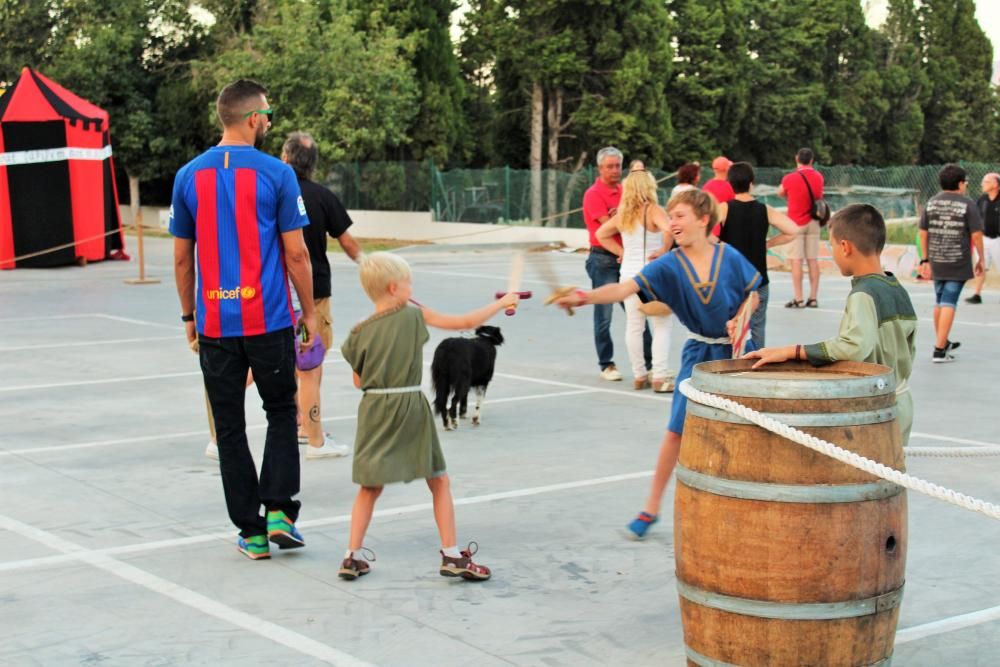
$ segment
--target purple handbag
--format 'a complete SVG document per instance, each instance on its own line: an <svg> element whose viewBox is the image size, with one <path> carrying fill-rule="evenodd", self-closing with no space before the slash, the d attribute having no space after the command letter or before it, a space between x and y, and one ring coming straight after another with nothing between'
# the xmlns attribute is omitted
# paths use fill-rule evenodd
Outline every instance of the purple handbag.
<svg viewBox="0 0 1000 667"><path fill-rule="evenodd" d="M299 370L306 371L311 370L321 365L324 359L326 350L321 338L317 336L309 349L302 351L299 346L298 335L304 328L300 319L300 313L296 310L295 315L296 319L299 323L296 328L297 334L295 344L296 366Z"/></svg>

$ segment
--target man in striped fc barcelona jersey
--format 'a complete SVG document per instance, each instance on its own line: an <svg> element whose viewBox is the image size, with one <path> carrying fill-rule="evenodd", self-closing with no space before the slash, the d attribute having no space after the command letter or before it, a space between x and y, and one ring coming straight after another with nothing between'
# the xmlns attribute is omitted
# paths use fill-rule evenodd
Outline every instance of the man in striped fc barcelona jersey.
<svg viewBox="0 0 1000 667"><path fill-rule="evenodd" d="M221 474L229 517L240 530L238 549L253 560L270 557L269 541L283 549L305 546L295 526L301 504L292 498L299 492L300 475L296 428L295 338L289 276L303 306L304 348L310 346L317 328L313 305L311 267L301 228L309 223L294 172L284 163L259 151L273 117L263 85L244 79L224 87L217 101L217 112L223 128L222 141L184 166L175 177L169 230L175 238L175 275L188 341L198 338L200 363L216 426ZM268 422L259 480L247 442L244 408L246 371L252 370Z"/></svg>

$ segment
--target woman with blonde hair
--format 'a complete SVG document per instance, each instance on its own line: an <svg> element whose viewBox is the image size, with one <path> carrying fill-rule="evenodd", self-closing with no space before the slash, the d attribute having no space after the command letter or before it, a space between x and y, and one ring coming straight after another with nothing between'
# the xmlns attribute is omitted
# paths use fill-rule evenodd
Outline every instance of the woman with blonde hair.
<svg viewBox="0 0 1000 667"><path fill-rule="evenodd" d="M672 244L672 238L667 232L668 220L666 212L658 205L656 180L640 163L634 163L623 182L622 198L616 214L598 229L595 236L602 246L620 258L620 282L630 281L651 260L668 251ZM643 333L648 320L652 333L652 388L660 393L673 391L673 373L667 368L670 341L671 314L648 316L641 311L639 298L632 294L624 302L627 320L626 329L626 345L632 367L635 390L643 389L650 384L643 353Z"/></svg>

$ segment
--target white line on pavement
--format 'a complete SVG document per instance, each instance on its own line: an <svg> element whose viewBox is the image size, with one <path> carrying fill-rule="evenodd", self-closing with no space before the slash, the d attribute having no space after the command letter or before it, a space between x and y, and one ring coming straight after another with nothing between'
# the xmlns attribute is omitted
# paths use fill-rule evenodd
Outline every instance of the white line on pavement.
<svg viewBox="0 0 1000 667"><path fill-rule="evenodd" d="M25 351L62 348L95 346L104 345L114 345L132 343L142 343L156 341L174 340L176 341L183 340L183 336L174 335L172 336L162 336L116 339L85 341L18 346L10 347L0 347L0 353L4 352Z"/></svg>
<svg viewBox="0 0 1000 667"><path fill-rule="evenodd" d="M924 624L903 629L897 632L895 644L899 645L937 635L955 631L990 622L1000 620L1000 605L974 612L955 616Z"/></svg>
<svg viewBox="0 0 1000 667"><path fill-rule="evenodd" d="M17 392L33 390L59 388L122 383L165 379L190 376L202 375L201 370L185 372L112 378L73 381L58 383L51 383L32 385L26 385L10 387L0 387L0 392ZM324 361L324 365L339 363L345 363L345 359L337 358Z"/></svg>
<svg viewBox="0 0 1000 667"><path fill-rule="evenodd" d="M0 457L16 455L32 455L53 452L104 447L118 445L198 437L206 434L205 430L192 431L123 438L99 441L6 450L0 449ZM495 404L552 398L593 393L598 390L587 388L576 390L490 399L485 403L491 406ZM357 419L355 414L323 418L321 422L349 421ZM247 425L247 430L261 430L266 428L266 424Z"/></svg>
<svg viewBox="0 0 1000 667"><path fill-rule="evenodd" d="M577 389L585 389L597 393L609 393L631 398L635 398L658 401L667 403L672 401L669 394L657 394L649 392L633 391L627 391L582 385L573 383L535 378L531 377L505 373L494 373L494 377L501 377L554 386L559 386Z"/></svg>
<svg viewBox="0 0 1000 667"><path fill-rule="evenodd" d="M518 498L651 477L653 471L643 471L513 490L455 499L454 506L474 505L514 498ZM89 553L109 556L142 553L195 545L219 540L232 541L233 531L211 533L93 550ZM0 572L63 564L80 560L76 553L65 553L61 555L43 557L0 563ZM432 510L432 503L428 502L392 508L375 510L374 516L382 518L403 516ZM304 528L313 528L346 523L350 522L351 514L296 522L298 526Z"/></svg>
<svg viewBox="0 0 1000 667"><path fill-rule="evenodd" d="M911 438L914 437L924 439L962 444L976 445L986 447L1000 447L1000 444L971 439L953 437L920 432L911 432Z"/></svg>
<svg viewBox="0 0 1000 667"><path fill-rule="evenodd" d="M43 544L62 553L73 561L83 562L151 591L160 594L195 610L223 621L285 646L299 653L339 667L368 667L369 663L287 628L246 613L127 563L115 559L106 554L84 548L53 534L0 514L0 527Z"/></svg>

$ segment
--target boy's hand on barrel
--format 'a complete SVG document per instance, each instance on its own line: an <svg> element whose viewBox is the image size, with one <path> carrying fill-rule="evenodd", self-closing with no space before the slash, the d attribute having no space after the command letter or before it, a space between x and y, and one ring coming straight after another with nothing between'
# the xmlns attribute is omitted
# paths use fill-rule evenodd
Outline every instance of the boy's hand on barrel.
<svg viewBox="0 0 1000 667"><path fill-rule="evenodd" d="M795 357L796 346L788 346L784 347L765 348L749 352L742 357L744 359L756 359L758 360L751 368L756 369L771 363L778 363L790 360Z"/></svg>

